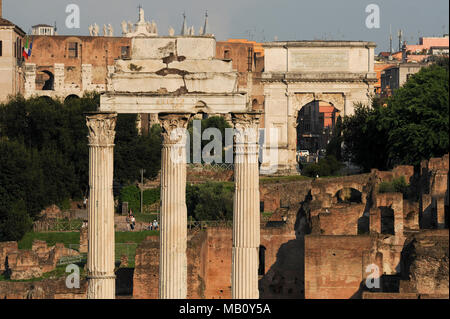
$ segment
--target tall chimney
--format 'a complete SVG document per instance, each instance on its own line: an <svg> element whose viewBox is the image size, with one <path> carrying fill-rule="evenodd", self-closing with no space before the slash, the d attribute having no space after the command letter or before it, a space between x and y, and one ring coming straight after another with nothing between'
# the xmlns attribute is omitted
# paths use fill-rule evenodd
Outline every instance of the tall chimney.
<svg viewBox="0 0 450 319"><path fill-rule="evenodd" d="M0 18L2 18L2 0L0 0Z"/></svg>

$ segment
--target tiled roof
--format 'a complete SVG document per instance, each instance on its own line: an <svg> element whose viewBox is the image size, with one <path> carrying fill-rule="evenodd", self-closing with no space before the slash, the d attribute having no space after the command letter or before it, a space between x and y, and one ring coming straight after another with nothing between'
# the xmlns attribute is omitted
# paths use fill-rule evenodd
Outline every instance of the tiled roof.
<svg viewBox="0 0 450 319"><path fill-rule="evenodd" d="M8 20L1 18L0 19L0 26L15 26L15 24L14 24Z"/></svg>
<svg viewBox="0 0 450 319"><path fill-rule="evenodd" d="M10 21L6 19L2 18L0 18L0 26L8 26L15 27L16 31L16 32L21 33L24 35L26 34L22 29Z"/></svg>

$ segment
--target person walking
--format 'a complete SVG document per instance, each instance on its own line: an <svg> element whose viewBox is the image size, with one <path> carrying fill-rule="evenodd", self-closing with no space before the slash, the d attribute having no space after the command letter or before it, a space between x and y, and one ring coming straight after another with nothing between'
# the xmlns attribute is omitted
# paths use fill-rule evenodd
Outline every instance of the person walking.
<svg viewBox="0 0 450 319"><path fill-rule="evenodd" d="M135 218L132 214L131 216L131 224L130 224L132 232L135 228L135 222L136 224Z"/></svg>

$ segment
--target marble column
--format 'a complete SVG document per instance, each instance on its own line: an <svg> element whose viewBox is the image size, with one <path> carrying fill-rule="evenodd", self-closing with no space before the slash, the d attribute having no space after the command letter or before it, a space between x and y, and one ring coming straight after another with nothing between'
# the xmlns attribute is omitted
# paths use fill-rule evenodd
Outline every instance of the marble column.
<svg viewBox="0 0 450 319"><path fill-rule="evenodd" d="M232 299L255 299L259 298L258 283L258 274L260 235L259 183L258 146L258 136L260 113L233 113L232 117L235 128L235 150L234 171L235 187L233 221L232 273Z"/></svg>
<svg viewBox="0 0 450 319"><path fill-rule="evenodd" d="M187 258L186 254L187 240L187 218L186 195L186 129L189 121L192 115L189 113L166 113L158 115L161 124L163 141L162 145L161 194L160 239L160 261L159 294L159 299L185 299L187 296Z"/></svg>
<svg viewBox="0 0 450 319"><path fill-rule="evenodd" d="M89 187L88 210L88 246L87 269L88 288L87 299L115 299L115 276L114 272L115 250L114 213L113 184L113 160L115 129L117 114L105 112L106 113L91 113L87 115L87 125L89 129Z"/></svg>

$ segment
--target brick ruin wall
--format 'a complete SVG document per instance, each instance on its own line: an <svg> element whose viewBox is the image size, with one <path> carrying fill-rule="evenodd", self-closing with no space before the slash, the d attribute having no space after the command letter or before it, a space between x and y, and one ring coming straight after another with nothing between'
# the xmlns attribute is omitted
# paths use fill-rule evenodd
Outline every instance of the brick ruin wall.
<svg viewBox="0 0 450 319"><path fill-rule="evenodd" d="M231 273L232 229L227 227L214 227L191 235L188 244L187 258L188 262L188 298L195 299L203 298L210 299L231 299ZM150 237L139 245L136 251L135 268L133 280L133 298L142 299L156 299L158 295L159 261L159 242L157 237ZM280 258L279 253L281 247L290 241L295 240L295 235L293 231L288 232L284 229L278 228L261 229L261 244L266 248L265 269L273 269Z"/></svg>

